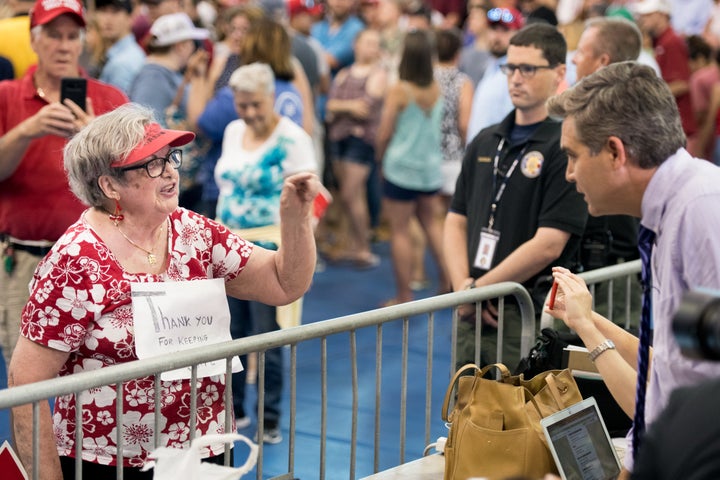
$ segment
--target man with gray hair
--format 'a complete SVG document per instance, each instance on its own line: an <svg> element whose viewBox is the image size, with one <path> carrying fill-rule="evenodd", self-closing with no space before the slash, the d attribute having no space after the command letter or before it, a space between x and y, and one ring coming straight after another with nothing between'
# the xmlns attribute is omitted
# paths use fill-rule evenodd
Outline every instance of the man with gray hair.
<svg viewBox="0 0 720 480"><path fill-rule="evenodd" d="M706 161L694 158L685 150L686 139L674 97L666 83L649 67L632 62L621 62L604 67L548 102L549 115L563 118L561 146L568 156L566 177L586 199L591 215L623 214L640 218L642 237L653 250L648 256L650 277L646 287L647 298L651 303L652 324L644 332L651 336L653 348L646 383L638 380L644 371L636 365L649 363L639 355L641 343L637 338L591 310L591 298L584 281L563 268L554 268L554 276L559 285L558 298L554 309L546 308L546 312L562 320L579 334L588 349L595 354L595 364L614 397L626 413L634 417L634 425L651 424L665 405L671 392L679 386L697 384L720 376L720 363L694 360L681 356L672 329L672 319L686 291L702 287L720 289L720 244L715 237L720 229L720 169ZM625 460L626 467L632 471L634 450L631 440Z"/></svg>
<svg viewBox="0 0 720 480"><path fill-rule="evenodd" d="M642 47L642 35L639 28L635 23L620 17L593 17L587 21L572 60L579 80L612 63L638 60ZM590 270L625 262L638 258L636 235L637 229L637 219L626 215L594 216L590 215L588 219L581 243L580 252L580 261L584 270ZM640 298L640 288L636 277L632 277L634 281L631 297L627 299L626 283L619 281L613 282L612 305L609 305L608 284L604 283L596 286L595 309L617 323L625 316L625 306L629 301L631 314L636 317L639 312Z"/></svg>
<svg viewBox="0 0 720 480"><path fill-rule="evenodd" d="M577 81L603 67L616 62L637 60L640 54L642 46L642 34L635 23L620 17L594 17L585 22L585 27L577 45L572 61L576 68Z"/></svg>

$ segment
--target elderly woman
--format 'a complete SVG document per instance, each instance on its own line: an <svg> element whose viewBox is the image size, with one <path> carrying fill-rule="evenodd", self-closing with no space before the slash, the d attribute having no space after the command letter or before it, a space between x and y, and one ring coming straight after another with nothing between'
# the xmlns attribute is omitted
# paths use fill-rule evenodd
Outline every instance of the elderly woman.
<svg viewBox="0 0 720 480"><path fill-rule="evenodd" d="M193 133L163 129L154 121L152 111L133 103L96 118L67 144L64 154L70 185L76 196L91 207L64 234L37 268L31 286L31 298L22 314L21 335L10 365L9 385L16 386L82 371L94 370L152 355L139 346L156 343L149 315L138 309L148 302L137 302L138 293L165 290L168 296L161 318L173 317L172 306L182 301L210 305L228 295L280 306L300 297L309 286L316 258L310 209L320 184L314 175L307 172L284 178L277 205L284 247L274 252L249 243L217 223L178 206L178 172L183 156L176 148L192 140ZM190 412L190 379L163 380L157 387L152 376L125 384L123 427L124 478L152 478L152 472L138 472L154 446L154 436L159 436L159 445L181 448L188 444L191 413L197 413L195 435L224 432L226 410L223 402L224 374L202 375L198 372L198 412ZM84 443L81 448L84 478L115 478L117 418L114 385L82 393ZM44 478L74 478L76 395L57 398L52 423L47 403L40 408L40 472ZM30 405L13 410L14 432L18 450L26 469L32 467L32 414ZM228 335L229 318L219 319L210 327L197 327L197 337ZM224 445L212 445L203 451L203 457L220 462ZM157 413L151 400L155 388L162 388L162 411ZM201 282L204 286L201 298L194 298ZM155 431L155 415L160 415L160 431Z"/></svg>
<svg viewBox="0 0 720 480"><path fill-rule="evenodd" d="M215 170L215 178L219 188L218 219L230 228L251 229L245 231L266 248L276 249L278 240L271 230L279 224L282 186L286 177L299 172L313 172L317 169L311 137L300 127L274 110L275 94L275 81L273 71L267 64L255 63L238 68L229 81L239 119L232 122L226 128L223 140L222 153ZM279 426L282 379L282 349L273 349L265 353L264 442L279 443L282 439ZM230 299L233 338L277 330L276 307L262 303ZM246 427L251 423L244 410L245 372L239 372L233 379L234 403L238 429Z"/></svg>

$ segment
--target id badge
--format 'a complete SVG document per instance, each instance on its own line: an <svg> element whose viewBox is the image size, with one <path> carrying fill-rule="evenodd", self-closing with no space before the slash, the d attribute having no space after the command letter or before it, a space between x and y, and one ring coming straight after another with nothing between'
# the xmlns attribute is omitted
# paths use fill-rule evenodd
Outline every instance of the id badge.
<svg viewBox="0 0 720 480"><path fill-rule="evenodd" d="M500 232L489 228L483 228L481 232L480 240L474 263L474 267L485 270L490 270L492 267L492 263L498 242L500 238Z"/></svg>

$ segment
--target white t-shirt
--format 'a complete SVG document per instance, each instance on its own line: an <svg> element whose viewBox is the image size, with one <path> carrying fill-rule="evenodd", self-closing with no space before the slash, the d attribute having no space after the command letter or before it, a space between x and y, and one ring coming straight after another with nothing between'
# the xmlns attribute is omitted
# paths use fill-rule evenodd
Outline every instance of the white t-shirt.
<svg viewBox="0 0 720 480"><path fill-rule="evenodd" d="M303 171L317 172L317 164L311 137L301 128L287 118L281 117L280 121L268 139L259 147L253 150L247 150L241 145L247 126L243 120L235 120L226 127L223 138L222 152L215 169L215 179L219 189L217 212L218 219L231 228L249 228L265 226L279 223L279 203L283 182L287 176Z"/></svg>

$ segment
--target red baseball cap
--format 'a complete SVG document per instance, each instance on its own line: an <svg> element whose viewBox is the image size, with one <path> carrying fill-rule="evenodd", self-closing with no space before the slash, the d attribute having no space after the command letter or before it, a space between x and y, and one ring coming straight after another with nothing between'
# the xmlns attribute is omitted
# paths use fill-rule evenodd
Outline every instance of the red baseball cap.
<svg viewBox="0 0 720 480"><path fill-rule="evenodd" d="M488 11L487 16L490 27L499 26L503 26L509 30L520 30L524 25L524 19L522 13L518 10L514 8L493 8Z"/></svg>
<svg viewBox="0 0 720 480"><path fill-rule="evenodd" d="M50 22L62 14L70 14L74 16L79 25L83 27L86 25L82 3L78 0L37 0L30 12L30 28L40 25L44 25Z"/></svg>
<svg viewBox="0 0 720 480"><path fill-rule="evenodd" d="M145 126L145 137L130 153L127 157L118 159L111 164L111 167L122 167L129 166L144 159L168 145L173 147L187 144L195 138L194 132L177 130L163 129L158 123L151 123Z"/></svg>
<svg viewBox="0 0 720 480"><path fill-rule="evenodd" d="M293 17L301 13L308 13L314 16L319 16L323 14L323 6L320 0L287 0L287 8L289 17Z"/></svg>

